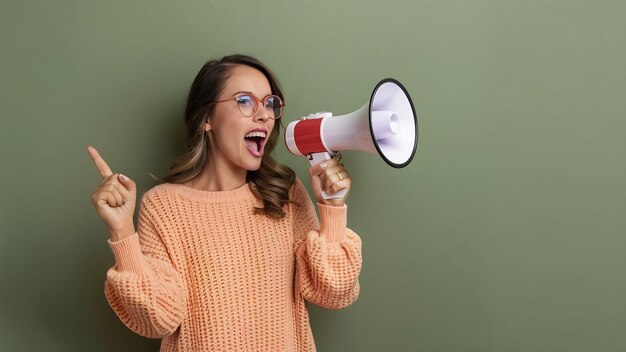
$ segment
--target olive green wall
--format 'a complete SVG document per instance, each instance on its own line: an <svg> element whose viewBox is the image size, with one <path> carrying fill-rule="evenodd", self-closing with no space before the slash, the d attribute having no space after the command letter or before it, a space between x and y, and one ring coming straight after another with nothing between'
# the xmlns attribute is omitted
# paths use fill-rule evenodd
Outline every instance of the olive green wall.
<svg viewBox="0 0 626 352"><path fill-rule="evenodd" d="M344 163L355 179L349 202L349 224L364 240L360 300L344 310L330 311L311 306L312 325L319 351L626 351L626 103L626 1L302 1L0 1L0 188L0 351L155 351L159 343L135 335L123 326L106 303L102 289L106 271L113 263L105 229L93 208L89 197L101 180L86 151L88 143L97 147L114 170L135 178L142 193L152 185L148 172L162 175L181 148L184 103L190 83L205 60L236 52L255 55L275 70L285 88L287 104L285 122L322 109L342 115L363 105L379 78L394 77L404 83L413 97L420 123L420 143L414 162L405 169L392 169L374 155L344 152ZM281 144L276 158L294 168L307 185L307 160L290 156Z"/></svg>

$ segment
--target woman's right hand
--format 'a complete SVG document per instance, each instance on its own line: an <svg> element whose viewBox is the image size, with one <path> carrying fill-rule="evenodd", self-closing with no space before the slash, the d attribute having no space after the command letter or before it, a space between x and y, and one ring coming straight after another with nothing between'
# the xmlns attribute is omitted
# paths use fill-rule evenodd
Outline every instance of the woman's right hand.
<svg viewBox="0 0 626 352"><path fill-rule="evenodd" d="M95 148L88 146L88 151L95 163L98 170L103 178L102 182L92 195L92 202L99 215L105 223L108 229L111 241L118 241L134 234L135 230L133 218L136 201L136 185L132 180L121 174L117 173L113 173L107 164L103 159Z"/></svg>

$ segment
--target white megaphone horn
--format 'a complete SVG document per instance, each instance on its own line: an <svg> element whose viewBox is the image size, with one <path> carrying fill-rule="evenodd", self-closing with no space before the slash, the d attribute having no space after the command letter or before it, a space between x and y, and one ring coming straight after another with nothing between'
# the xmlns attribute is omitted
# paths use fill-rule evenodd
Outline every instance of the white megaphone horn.
<svg viewBox="0 0 626 352"><path fill-rule="evenodd" d="M347 115L334 116L329 112L323 112L312 114L297 121L292 122L287 126L285 134L285 142L289 151L294 155L307 157L313 165L329 159L341 150L357 150L379 155L391 166L397 168L403 168L411 162L415 154L418 142L418 129L417 116L411 99L407 91L401 83L394 79L388 78L382 80L375 86L370 99L363 107ZM341 198L345 195L346 189L330 195L323 193L324 199Z"/></svg>

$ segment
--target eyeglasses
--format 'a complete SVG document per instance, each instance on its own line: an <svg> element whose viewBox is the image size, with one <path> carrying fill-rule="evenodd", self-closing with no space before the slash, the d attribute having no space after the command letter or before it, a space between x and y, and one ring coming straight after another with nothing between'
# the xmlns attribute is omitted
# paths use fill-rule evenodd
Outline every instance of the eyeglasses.
<svg viewBox="0 0 626 352"><path fill-rule="evenodd" d="M232 98L217 101L210 104L209 105L235 100L242 115L249 117L254 116L258 109L259 103L262 103L264 107L269 113L269 117L272 119L279 119L282 115L284 105L285 105L281 98L275 95L269 95L261 99L251 94L239 94Z"/></svg>

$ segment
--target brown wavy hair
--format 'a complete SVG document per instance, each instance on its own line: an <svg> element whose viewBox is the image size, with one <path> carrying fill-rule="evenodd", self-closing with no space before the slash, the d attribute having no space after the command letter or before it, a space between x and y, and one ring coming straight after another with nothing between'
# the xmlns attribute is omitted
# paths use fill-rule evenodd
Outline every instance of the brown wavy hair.
<svg viewBox="0 0 626 352"><path fill-rule="evenodd" d="M158 182L184 183L198 176L204 168L210 153L210 143L202 126L215 109L215 102L222 91L232 68L238 65L245 65L256 69L263 73L269 82L272 94L278 95L284 102L284 97L277 79L270 69L255 58L247 55L236 54L209 61L201 68L191 86L184 115L186 128L185 150L184 154L174 161L170 167L168 175L160 178ZM264 203L262 208L255 207L255 213L265 214L277 219L286 216L282 206L289 202L289 192L295 181L295 172L287 166L279 163L271 156L279 137L281 124L275 123L265 147L265 153L262 158L261 165L258 170L247 172L246 181L254 195Z"/></svg>

